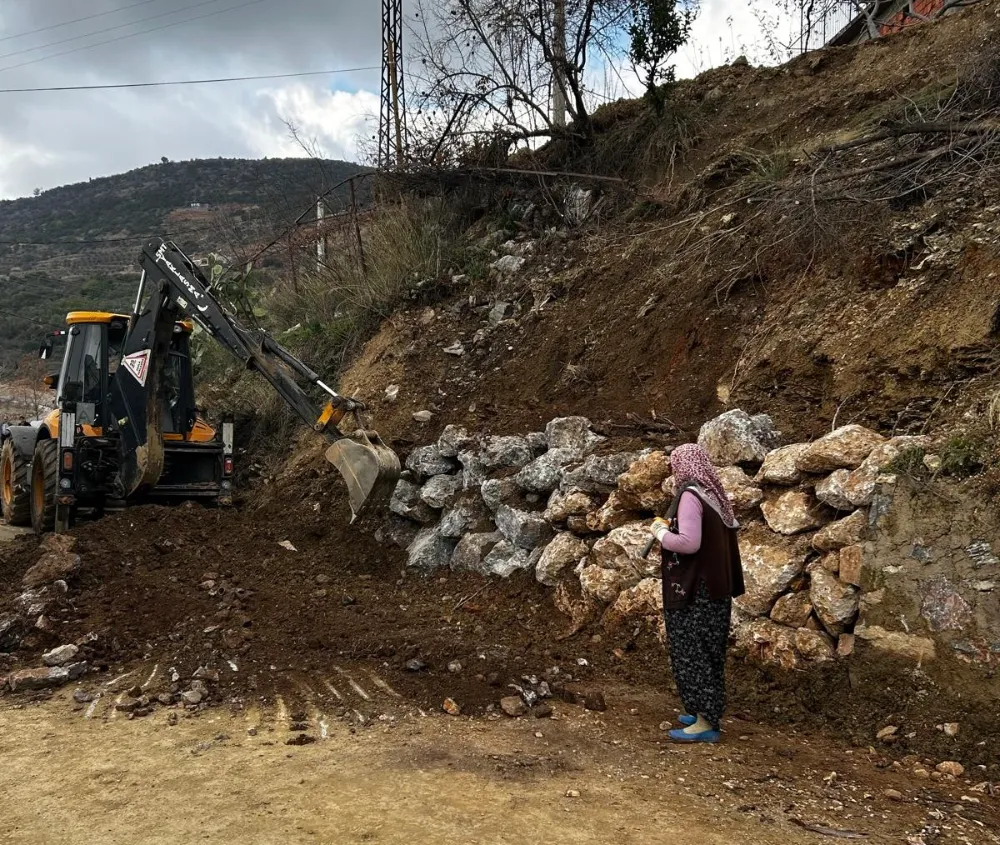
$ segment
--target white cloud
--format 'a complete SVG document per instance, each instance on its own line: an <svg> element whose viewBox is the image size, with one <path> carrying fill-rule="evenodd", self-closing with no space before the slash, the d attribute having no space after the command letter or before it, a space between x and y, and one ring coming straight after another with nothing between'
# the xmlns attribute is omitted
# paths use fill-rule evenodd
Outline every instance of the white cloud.
<svg viewBox="0 0 1000 845"><path fill-rule="evenodd" d="M321 90L301 84L262 90L256 96L263 106L258 112L242 114L238 124L255 155L276 157L304 155L302 147L289 133L288 124L295 126L302 139L317 146L320 154L327 158L357 160L360 156L358 147L359 137L373 134L377 129L379 98L377 94L363 90L354 92Z"/></svg>
<svg viewBox="0 0 1000 845"><path fill-rule="evenodd" d="M0 197L26 196L36 187L47 188L140 167L164 156L174 159L221 156L303 155L282 121L291 120L330 157L357 158L359 135L371 135L376 130L378 69L262 86L260 82L168 88L0 95ZM374 0L285 0L259 3L234 12L152 33L146 31L152 24L135 23L113 33L137 36L60 57L60 50L98 41L101 29L139 20L153 11L141 7L121 12L122 0L20 0L2 5L0 21L0 55L38 47L44 48L0 61L0 88L95 84L291 72L378 65L380 61L379 4ZM730 59L746 48L751 61L761 61L765 54L748 46L760 42L760 28L746 0L702 0L702 10L694 31L695 41L678 55L678 74L687 77ZM625 83L595 77L594 83L613 96L641 93L642 86L624 69ZM183 11L193 0L156 0L156 13L173 11L167 21L183 21L196 13ZM109 12L99 19L29 35L23 33L82 17L84 4L88 13ZM54 41L87 33L97 33L59 48ZM10 63L42 56L46 60L18 69ZM768 9L780 10L782 0L753 0ZM236 5L232 0L217 0L219 8Z"/></svg>
<svg viewBox="0 0 1000 845"><path fill-rule="evenodd" d="M15 183L24 181L16 179L16 174L28 171L34 171L44 168L52 163L57 157L54 153L29 143L17 143L9 141L0 134L0 198L21 195L27 193L24 189L14 188Z"/></svg>

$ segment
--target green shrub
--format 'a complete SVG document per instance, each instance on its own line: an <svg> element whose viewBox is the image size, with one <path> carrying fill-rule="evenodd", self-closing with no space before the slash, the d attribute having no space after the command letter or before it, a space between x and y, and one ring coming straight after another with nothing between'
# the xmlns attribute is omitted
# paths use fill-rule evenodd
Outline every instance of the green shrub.
<svg viewBox="0 0 1000 845"><path fill-rule="evenodd" d="M930 473L924 463L926 453L924 449L919 447L911 447L903 450L891 461L879 469L884 472L920 480L928 478Z"/></svg>
<svg viewBox="0 0 1000 845"><path fill-rule="evenodd" d="M962 434L956 434L949 439L941 452L941 473L959 478L966 478L976 474L984 468L984 445L981 440Z"/></svg>

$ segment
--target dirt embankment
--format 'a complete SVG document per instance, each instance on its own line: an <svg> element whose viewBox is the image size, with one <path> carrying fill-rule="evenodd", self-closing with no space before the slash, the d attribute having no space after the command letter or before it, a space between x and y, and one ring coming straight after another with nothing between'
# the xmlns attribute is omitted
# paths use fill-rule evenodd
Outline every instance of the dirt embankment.
<svg viewBox="0 0 1000 845"><path fill-rule="evenodd" d="M657 123L638 103L620 103L595 115L596 149L620 150L620 161L646 162L638 195L625 213L607 213L620 198L595 188L595 216L580 228L543 231L530 215L495 233L482 221L466 238L487 262L510 250L527 260L513 272L428 280L414 307L394 314L342 379L345 389L371 399L380 429L400 445L431 440L447 422L499 433L525 431L555 416L579 412L623 435L673 423L686 438L727 406L770 413L790 440L811 439L838 423L858 422L886 433L916 433L986 417L989 396L999 387L996 346L1000 253L1000 185L991 166L992 148L958 149L939 155L943 137L912 128L935 117L958 124L972 114L995 115L1000 109L1000 82L992 41L1000 31L996 3L983 3L963 14L877 42L809 54L779 68L723 67L678 86L669 112ZM653 145L664 133L677 136L668 161L646 160L622 143ZM555 145L536 156L542 166L572 168L575 152ZM925 172L896 171L896 163L934 154ZM435 412L430 424L416 424L410 416L421 409ZM396 402L382 400L388 385L400 386ZM501 209L510 217L528 198ZM907 139L870 140L905 131Z"/></svg>

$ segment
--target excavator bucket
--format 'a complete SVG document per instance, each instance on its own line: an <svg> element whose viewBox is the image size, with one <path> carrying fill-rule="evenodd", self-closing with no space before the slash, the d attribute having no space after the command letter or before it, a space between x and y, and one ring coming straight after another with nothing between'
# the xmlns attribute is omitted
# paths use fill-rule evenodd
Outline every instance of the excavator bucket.
<svg viewBox="0 0 1000 845"><path fill-rule="evenodd" d="M382 440L377 432L360 430L351 435L345 436L333 443L326 452L326 458L339 472L347 485L352 516L352 521L370 505L388 501L396 486L400 473L400 465L398 457Z"/></svg>

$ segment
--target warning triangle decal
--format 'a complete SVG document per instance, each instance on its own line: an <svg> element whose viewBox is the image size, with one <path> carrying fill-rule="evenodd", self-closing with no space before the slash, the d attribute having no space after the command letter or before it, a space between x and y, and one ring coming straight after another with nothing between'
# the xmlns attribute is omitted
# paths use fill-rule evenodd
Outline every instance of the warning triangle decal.
<svg viewBox="0 0 1000 845"><path fill-rule="evenodd" d="M122 364L135 378L141 386L145 386L147 377L149 361L150 350L145 350L127 356L123 359Z"/></svg>

